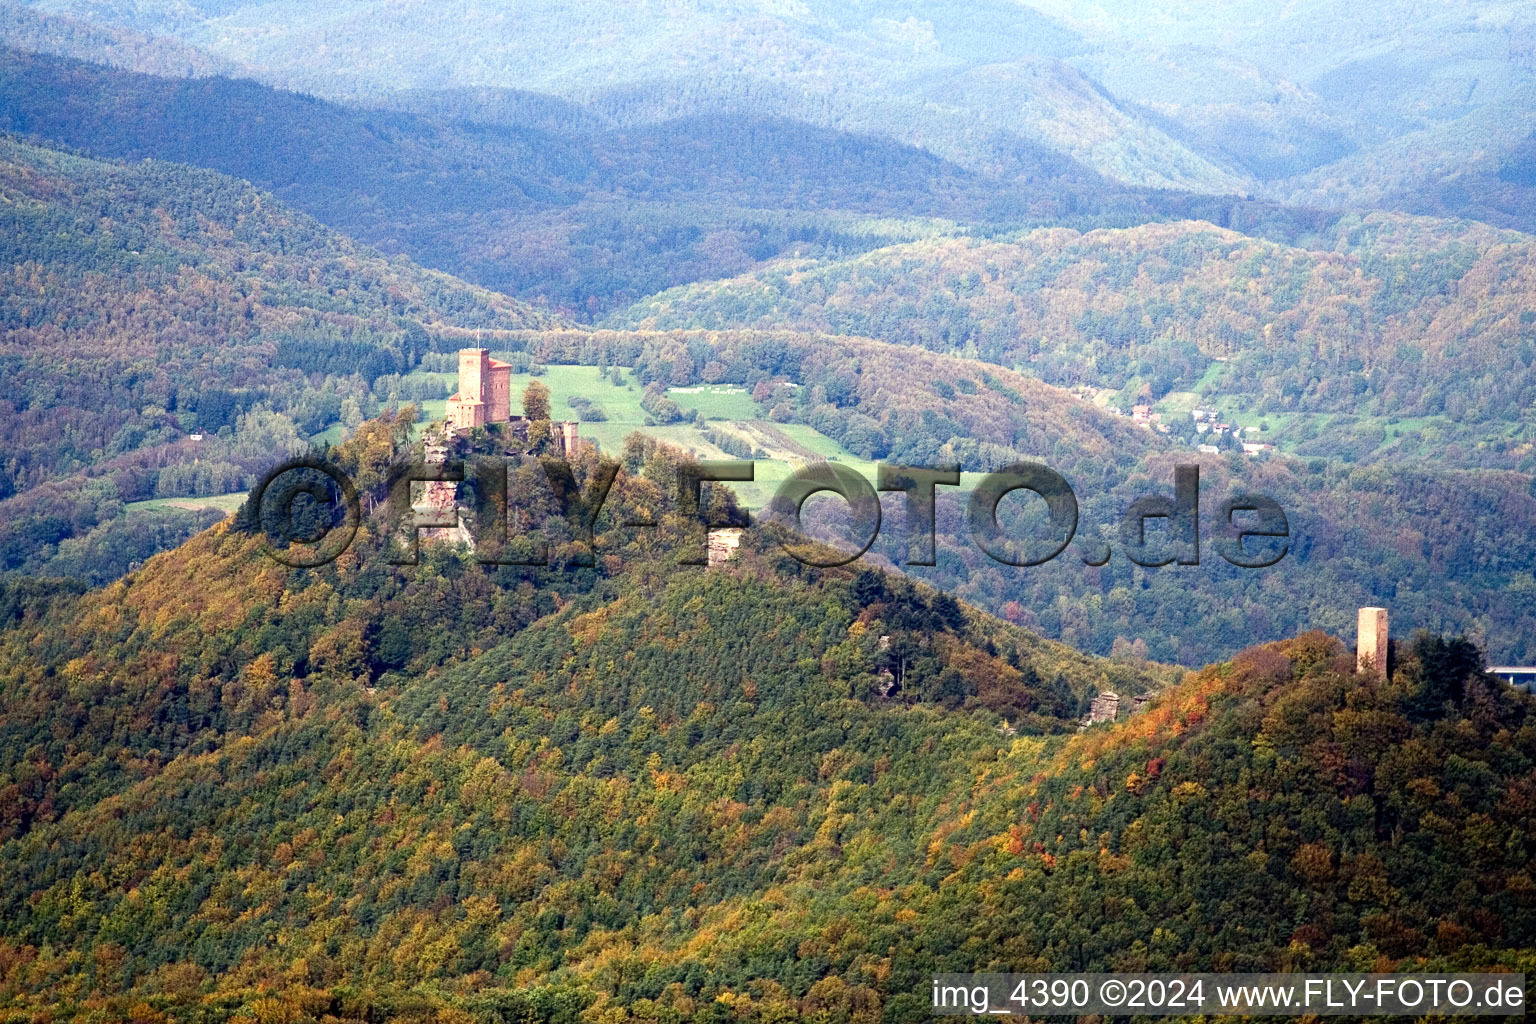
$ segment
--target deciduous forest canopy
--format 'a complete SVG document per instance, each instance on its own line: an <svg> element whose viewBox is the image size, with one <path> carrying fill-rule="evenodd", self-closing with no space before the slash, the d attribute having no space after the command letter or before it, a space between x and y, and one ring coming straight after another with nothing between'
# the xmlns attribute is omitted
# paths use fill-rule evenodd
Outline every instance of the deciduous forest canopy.
<svg viewBox="0 0 1536 1024"><path fill-rule="evenodd" d="M910 1024L930 1018L930 976L945 971L1536 971L1536 698L1486 669L1536 661L1536 16L1518 3L1153 4L1116 0L708 0L402 4L372 0L0 0L0 1023L117 1024ZM933 565L910 564L904 496L885 493L880 536L859 560L823 570L791 557L769 499L789 476L833 461L874 483L881 464L962 469L936 503ZM1003 566L977 546L965 504L982 475L1036 461L1062 474L1077 497L1076 541L1048 565ZM352 546L319 568L292 568L267 557L278 519L249 490L291 456L327 461L355 482L364 517ZM1124 514L1199 466L1200 564L1137 565ZM504 496L479 477L410 492L451 521L402 564L392 541L401 467L509 458ZM1224 500L1258 493L1284 509L1283 559L1247 570L1217 555ZM497 422L448 427L480 384L459 375L463 348L510 389ZM1351 648L1360 607L1389 608L1393 642L1381 666L1360 667ZM754 477L678 497L700 460L745 460ZM805 530L846 547L849 516L826 495L806 503ZM1018 491L997 506L1010 537L1040 529L1043 504Z"/></svg>

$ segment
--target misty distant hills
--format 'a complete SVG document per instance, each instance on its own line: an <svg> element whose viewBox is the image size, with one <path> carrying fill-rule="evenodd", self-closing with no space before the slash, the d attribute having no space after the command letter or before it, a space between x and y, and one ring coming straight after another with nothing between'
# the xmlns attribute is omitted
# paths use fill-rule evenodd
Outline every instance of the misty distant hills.
<svg viewBox="0 0 1536 1024"><path fill-rule="evenodd" d="M1267 193L1291 203L1335 206L1346 203L1370 204L1439 216L1461 216L1528 232L1536 231L1536 89L1536 84L1525 84L1501 99L1447 121L1435 123L1360 151L1321 168L1270 183Z"/></svg>
<svg viewBox="0 0 1536 1024"><path fill-rule="evenodd" d="M846 254L968 225L1010 227L1040 223L1117 224L1188 215L1224 222L1239 199L1126 188L1054 151L1015 139L1006 151L1006 177L967 169L915 146L776 117L715 112L615 125L593 117L564 117L559 101L501 95L489 115L447 119L429 114L349 107L242 79L157 77L54 56L11 51L0 70L0 128L48 143L63 143L103 157L164 159L206 166L253 181L314 216L367 242L521 297L541 299L583 315L621 306L658 290L742 270L779 255ZM470 101L461 94L440 94L435 106L457 113ZM1292 217L1260 206L1253 217ZM407 101L434 107L424 94Z"/></svg>
<svg viewBox="0 0 1536 1024"><path fill-rule="evenodd" d="M1122 183L1218 193L1254 193L1348 206L1365 203L1458 214L1458 195L1436 185L1456 163L1510 155L1497 127L1529 108L1520 93L1536 79L1536 17L1520 6L1457 1L1428 10L1397 1L1373 4L1366 16L1326 3L1208 5L1163 17L1149 5L1041 0L1030 5L989 0L819 2L790 6L759 0L670 3L519 3L514 13L491 0L441 10L427 5L404 8L372 0L318 6L286 2L191 4L45 0L32 7L179 40L269 82L336 98L419 107L423 94L456 93L486 96L493 117L498 91L519 90L557 95L624 124L709 112L783 117L910 142L969 169L1014 176L1009 151L1023 142L1062 153ZM1433 180L1414 172L1421 145L1391 146L1444 128L1459 136ZM1517 208L1498 188L1474 185L1466 210ZM1351 165L1397 177L1402 188L1375 190Z"/></svg>
<svg viewBox="0 0 1536 1024"><path fill-rule="evenodd" d="M118 25L87 21L60 14L51 14L12 2L0 2L0 45L24 51L76 58L123 69L173 77L200 77L235 74L239 69L236 63L195 48L166 36L155 36Z"/></svg>
<svg viewBox="0 0 1536 1024"><path fill-rule="evenodd" d="M192 6L143 4L129 12L90 4L70 11L178 39L245 66L267 81L342 99L377 98L402 90L517 87L602 106L637 91L663 96L670 116L717 108L729 96L733 114L790 116L845 130L876 133L921 146L966 166L983 163L998 134L1090 158L1090 166L1127 184L1218 192L1240 192L1242 181L1084 83L1079 73L1056 57L1083 49L1082 42L1044 16L1013 5L993 2L793 8L735 0L726 4L519 3L514 14L498 3L481 0L451 10L381 4ZM1023 61L1047 71L983 77L986 88L961 93L925 82L925 77ZM1081 130L1092 145L1060 146L1060 140Z"/></svg>

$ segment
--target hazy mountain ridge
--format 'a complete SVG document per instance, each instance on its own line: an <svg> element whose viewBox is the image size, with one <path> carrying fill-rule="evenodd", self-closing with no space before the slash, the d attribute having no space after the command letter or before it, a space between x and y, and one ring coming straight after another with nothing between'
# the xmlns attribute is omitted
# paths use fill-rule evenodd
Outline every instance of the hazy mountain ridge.
<svg viewBox="0 0 1536 1024"><path fill-rule="evenodd" d="M1008 180L1031 180L1032 165L1042 161L1031 149L1068 157L1112 181L1144 187L1236 194L1248 190L1246 180L1183 146L1133 109L1120 104L1068 63L1050 57L1030 57L1000 62L913 72L894 84L890 96L840 92L826 93L790 83L744 79L720 81L701 76L640 83L580 95L587 106L622 121L650 121L708 111L745 116L770 111L847 131L872 132L923 148L957 164Z"/></svg>
<svg viewBox="0 0 1536 1024"><path fill-rule="evenodd" d="M927 110L950 121L980 110L979 120L993 129L1014 132L1070 156L1107 177L1148 187L1237 194L1250 190L1246 177L1215 165L1201 155L1190 150L1131 108L1119 105L1098 86L1066 62L1046 57L925 74L903 83L903 93L914 88Z"/></svg>
<svg viewBox="0 0 1536 1024"><path fill-rule="evenodd" d="M721 112L621 128L549 132L547 115L516 122L448 121L378 109L358 110L245 81L165 79L126 73L58 58L16 53L0 74L0 125L118 159L148 156L196 163L249 179L341 230L491 287L589 315L687 281L713 277L784 253L853 252L927 233L1043 222L1134 223L1176 215L1286 223L1309 218L1271 203L1118 186L1067 158L1015 140L994 151L1012 175L1007 181L971 171L910 145L769 116L744 118ZM858 218L884 218L904 225L860 224Z"/></svg>
<svg viewBox="0 0 1536 1024"><path fill-rule="evenodd" d="M204 77L214 75L236 75L241 70L235 62L206 53L163 36L153 36L119 27L50 14L6 0L0 3L0 45L20 51L49 54L105 64L127 70L173 77Z"/></svg>
<svg viewBox="0 0 1536 1024"><path fill-rule="evenodd" d="M1452 121L1419 129L1341 160L1271 184L1267 191L1290 202L1308 204L1372 203L1424 214L1455 214L1529 232L1536 228L1530 212L1536 192L1531 173L1536 161L1530 141L1536 130L1536 115L1532 115L1536 86L1525 85L1500 102L1492 103Z"/></svg>
<svg viewBox="0 0 1536 1024"><path fill-rule="evenodd" d="M1187 9L1168 19L1121 4L1013 4L968 0L942 3L776 4L741 1L728 4L586 5L573 15L548 6L521 7L515 21L490 2L476 5L452 22L357 1L318 12L265 4L201 8L154 5L72 4L72 13L182 38L257 68L266 81L387 104L391 93L426 89L531 88L639 117L661 104L667 116L727 110L738 116L779 115L913 142L966 166L1009 174L1007 150L1019 141L1050 146L1122 181L1216 192L1249 191L1301 176L1323 180L1346 207L1376 204L1428 211L1413 195L1380 194L1348 168L1397 165L1403 178L1421 156L1392 142L1519 108L1517 97L1536 77L1536 25L1514 5L1458 2L1426 15L1403 3L1383 3L1359 21L1315 2L1277 12L1242 3L1227 10ZM1455 196L1442 196L1440 210L1480 215ZM641 108L625 97L651 95ZM1497 203L1512 216L1520 203Z"/></svg>
<svg viewBox="0 0 1536 1024"><path fill-rule="evenodd" d="M160 15L149 4L126 16L131 25L152 32L170 32L191 43L231 57L274 82L349 100L423 88L521 88L591 102L610 92L648 86L674 92L676 82L707 81L713 94L766 87L796 97L796 107L737 106L736 116L770 114L800 116L829 100L841 111L838 120L818 122L853 131L879 131L902 141L919 141L926 130L897 127L916 113L915 126L944 124L926 104L939 101L978 125L1086 157L1092 167L1128 184L1219 192L1239 191L1240 181L1083 85L1072 68L1050 64L1055 53L1074 48L1063 33L1052 34L1048 18L1011 5L964 2L884 14L872 9L850 22L844 11L738 1L722 5L587 4L577 12L558 5L522 5L514 21L493 3L477 3L446 20L364 3L334 5L321 14L306 8L274 10L272 6L223 8L199 24L200 12L180 9ZM952 82L943 95L912 97L912 72L948 71L1023 58L1039 63L1022 77L995 79L974 103L959 98ZM952 136L935 151L970 166L978 155L962 137ZM1091 146L1061 145L1085 116L1096 126ZM1021 23L1013 40L995 31L1006 23ZM97 8L95 14L111 22L124 16L122 11ZM465 60L465 32L474 37L475 58ZM394 41L409 37L413 45L401 50ZM1031 112L1022 122L1015 115L1021 106ZM700 111L686 104L680 114ZM308 52L322 39L323 51Z"/></svg>
<svg viewBox="0 0 1536 1024"><path fill-rule="evenodd" d="M560 285L560 275L615 277L635 297L676 281L677 267L706 257L695 249L710 231L756 229L777 252L797 226L747 208L840 204L868 212L939 216L970 212L996 201L995 193L957 168L918 150L774 120L754 122L708 119L587 136L462 123L444 124L387 111L362 112L251 83L208 79L191 83L111 72L49 58L18 57L5 77L5 116L9 127L125 159L151 155L210 166L261 183L328 222L388 248L413 250L446 269L470 272L509 291ZM568 285L555 293L570 301L604 296L599 277L571 296ZM643 230L659 254L615 235ZM686 199L712 207L703 214L669 206ZM542 268L538 253L553 247L561 265ZM507 248L530 250L521 260L504 258ZM695 277L709 273L703 267L681 271ZM720 207L743 207L734 218Z"/></svg>

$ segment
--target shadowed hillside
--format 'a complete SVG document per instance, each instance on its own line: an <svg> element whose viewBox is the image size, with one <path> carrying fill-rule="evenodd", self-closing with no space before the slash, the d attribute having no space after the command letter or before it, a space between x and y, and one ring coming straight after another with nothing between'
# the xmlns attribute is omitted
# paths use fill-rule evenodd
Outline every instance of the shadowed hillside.
<svg viewBox="0 0 1536 1024"><path fill-rule="evenodd" d="M781 255L841 255L972 227L985 230L1064 221L1082 226L1119 225L1169 217L1249 220L1287 232L1304 229L1311 216L1237 198L1134 188L1114 183L1066 156L1015 140L997 150L999 166L972 170L911 145L863 131L806 124L792 107L743 115L731 110L681 108L662 120L608 128L588 115L552 120L542 104L448 107L461 120L381 109L360 110L243 80L158 78L54 57L11 51L0 71L0 128L107 157L180 160L246 178L332 226L375 245L512 294L538 299L588 318L668 287L746 270Z"/></svg>

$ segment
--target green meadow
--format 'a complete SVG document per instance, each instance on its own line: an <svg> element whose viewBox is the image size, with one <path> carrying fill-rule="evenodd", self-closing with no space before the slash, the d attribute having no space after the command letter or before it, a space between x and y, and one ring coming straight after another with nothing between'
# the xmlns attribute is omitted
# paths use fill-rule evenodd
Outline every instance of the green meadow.
<svg viewBox="0 0 1536 1024"><path fill-rule="evenodd" d="M247 496L247 492L241 491L218 495L195 497L156 498L127 503L124 507L129 512L169 508L196 510L208 508L216 509L228 513L235 512Z"/></svg>
<svg viewBox="0 0 1536 1024"><path fill-rule="evenodd" d="M848 464L874 483L875 463L857 457L830 438L806 425L774 423L760 418L760 410L742 385L727 383L670 389L667 396L685 411L697 411L697 423L647 424L648 415L640 404L644 389L627 370L618 367L623 383L617 385L594 365L549 365L541 375L513 374L511 380L513 414L521 410L521 397L528 384L536 378L550 390L552 416L557 419L582 420L581 412L570 405L570 398L586 398L607 417L599 422L581 421L580 436L596 443L601 451L617 455L628 435L637 431L689 451L702 460L735 458L704 438L706 428L741 437L766 454L768 459L756 461L753 482L731 485L746 506L755 510L765 508L777 487L800 465L822 459ZM421 402L423 417L417 431L446 415L446 401ZM335 441L342 436L337 425L321 436L336 432Z"/></svg>

